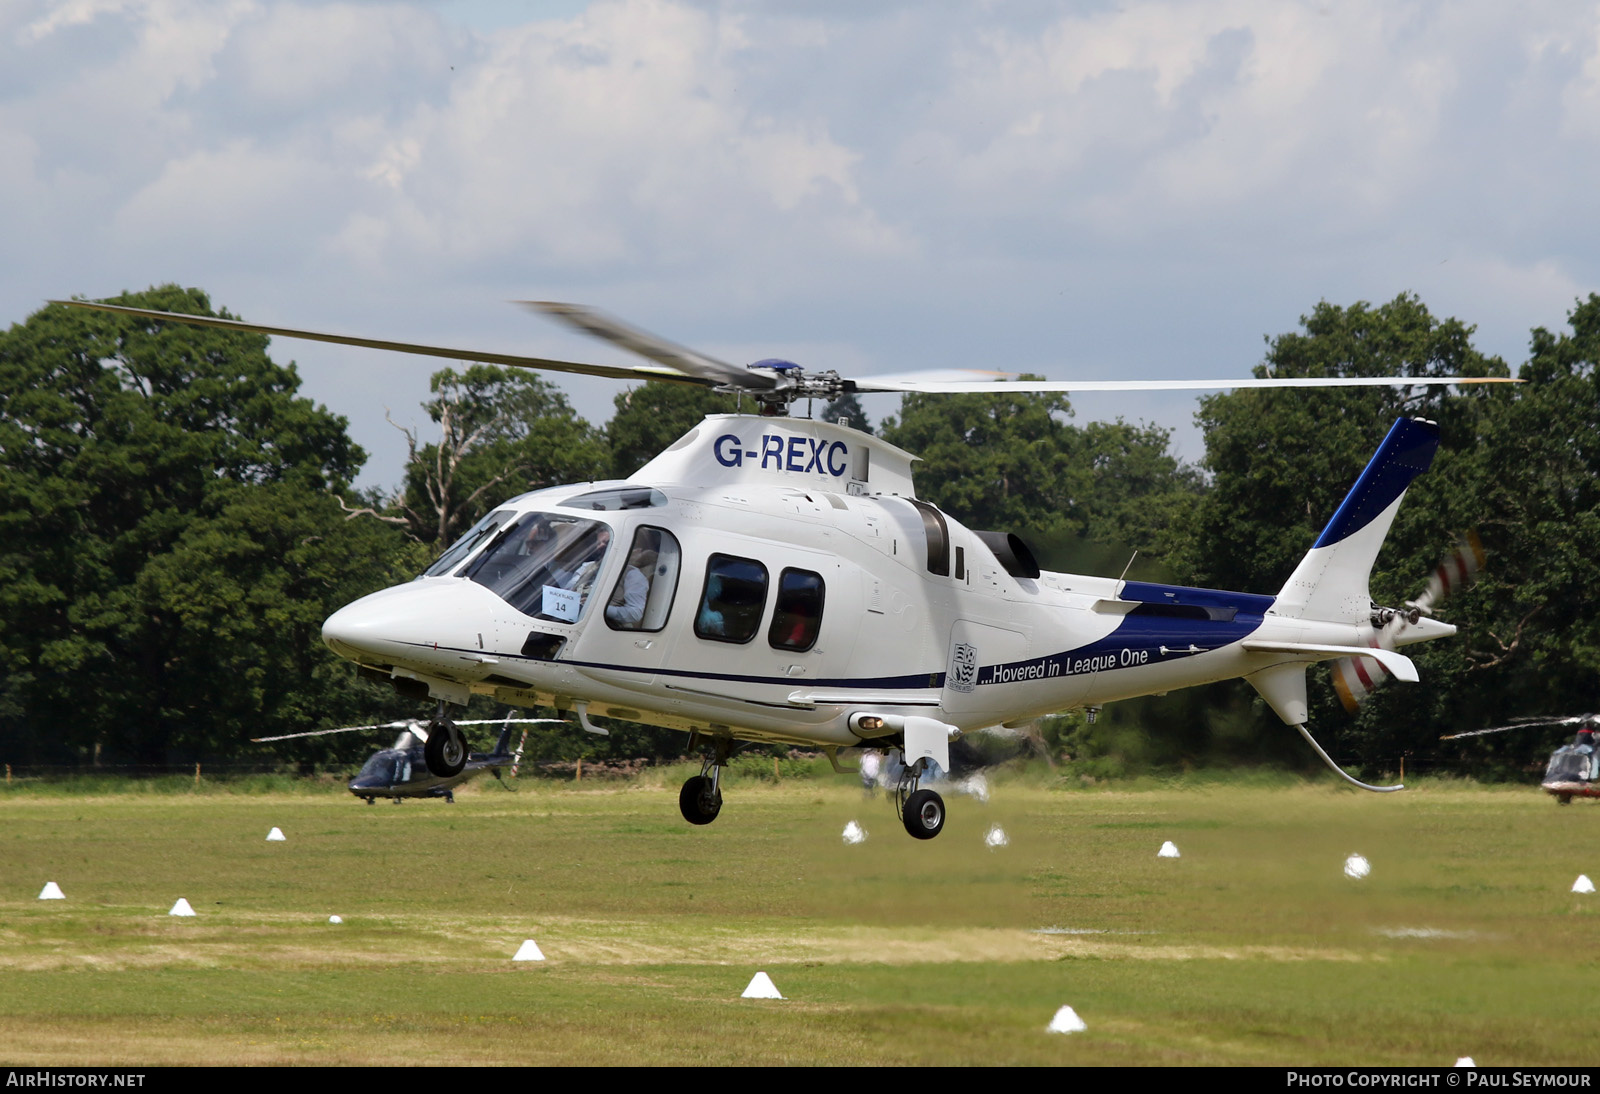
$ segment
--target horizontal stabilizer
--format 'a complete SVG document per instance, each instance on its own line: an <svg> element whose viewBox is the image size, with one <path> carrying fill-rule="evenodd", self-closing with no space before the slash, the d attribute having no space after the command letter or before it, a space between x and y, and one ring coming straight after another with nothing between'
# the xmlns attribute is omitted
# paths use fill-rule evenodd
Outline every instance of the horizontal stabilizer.
<svg viewBox="0 0 1600 1094"><path fill-rule="evenodd" d="M1376 648L1357 648L1346 646L1252 640L1247 639L1240 644L1242 649L1250 652L1279 653L1294 655L1303 659L1319 661L1343 657L1367 657L1375 660L1394 677L1404 682L1418 682L1418 671L1410 658L1392 651Z"/></svg>

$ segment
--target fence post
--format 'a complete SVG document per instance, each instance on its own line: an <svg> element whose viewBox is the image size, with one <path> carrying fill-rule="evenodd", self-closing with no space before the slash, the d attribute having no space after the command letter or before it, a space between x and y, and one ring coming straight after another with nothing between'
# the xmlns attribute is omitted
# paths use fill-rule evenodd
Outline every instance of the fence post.
<svg viewBox="0 0 1600 1094"><path fill-rule="evenodd" d="M576 766L576 774L575 781L581 782L582 776L582 760L580 756L577 761Z"/></svg>
<svg viewBox="0 0 1600 1094"><path fill-rule="evenodd" d="M199 788L201 775L201 764L196 761L194 775L194 785L197 790Z"/></svg>

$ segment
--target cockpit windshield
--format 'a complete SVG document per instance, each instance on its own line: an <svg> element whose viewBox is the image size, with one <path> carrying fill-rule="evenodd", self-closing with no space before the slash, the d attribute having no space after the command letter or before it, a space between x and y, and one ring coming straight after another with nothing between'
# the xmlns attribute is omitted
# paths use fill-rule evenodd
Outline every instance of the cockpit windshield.
<svg viewBox="0 0 1600 1094"><path fill-rule="evenodd" d="M1593 765L1594 760L1593 751L1590 746L1569 744L1558 748L1551 757L1543 781L1548 782L1565 782L1590 781L1594 774Z"/></svg>
<svg viewBox="0 0 1600 1094"><path fill-rule="evenodd" d="M490 546L469 567L463 575L493 591L519 612L536 618L571 624L578 621L593 589L610 544L611 530L605 523L560 515L528 513L503 529Z"/></svg>
<svg viewBox="0 0 1600 1094"><path fill-rule="evenodd" d="M425 577L446 576L470 555L472 551L485 542L503 525L516 515L513 510L497 510L489 513L463 535L429 566L421 576Z"/></svg>

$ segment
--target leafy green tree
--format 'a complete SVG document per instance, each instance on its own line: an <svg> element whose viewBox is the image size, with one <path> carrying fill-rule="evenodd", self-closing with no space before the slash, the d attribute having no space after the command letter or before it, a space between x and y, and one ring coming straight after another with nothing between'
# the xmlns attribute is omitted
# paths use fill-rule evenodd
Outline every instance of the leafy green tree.
<svg viewBox="0 0 1600 1094"><path fill-rule="evenodd" d="M1070 402L1061 394L1006 393L1002 394L904 394L899 416L882 420L880 434L885 440L922 458L915 471L918 494L974 528L1004 530L1027 527L1051 530L1071 521L1075 476L1072 464L1075 431L1069 424Z"/></svg>
<svg viewBox="0 0 1600 1094"><path fill-rule="evenodd" d="M1441 446L1431 471L1414 483L1372 575L1373 596L1392 607L1417 596L1458 530L1477 529L1490 558L1476 587L1447 601L1440 614L1461 629L1457 639L1407 649L1421 669L1422 683L1382 687L1351 720L1334 701L1325 670L1313 672L1312 722L1334 753L1392 771L1406 754L1415 766L1467 762L1512 771L1538 756L1543 745L1515 735L1440 745L1438 736L1523 714L1594 709L1594 675L1600 643L1590 607L1600 593L1600 570L1590 546L1600 529L1595 505L1600 498L1600 395L1594 378L1600 351L1600 299L1592 296L1571 313L1572 334L1535 330L1521 387L1273 393L1238 392L1205 400L1201 415L1213 483L1191 544L1196 572L1213 583L1269 592L1276 590L1336 507L1393 418L1417 413L1441 424ZM1283 375L1506 375L1505 365L1472 349L1468 325L1432 317L1415 297L1405 295L1382 307L1319 305L1300 332L1273 340L1266 364ZM1272 716L1258 706L1258 739L1270 743L1283 737Z"/></svg>
<svg viewBox="0 0 1600 1094"><path fill-rule="evenodd" d="M327 674L332 662L315 633L322 615L376 584L399 543L370 537L345 521L331 492L344 489L363 458L338 417L298 395L297 373L268 359L262 336L51 306L0 336L0 684L0 737L24 759L87 757L97 742L113 757L151 763L235 746L260 725L290 725L338 703ZM116 302L178 312L214 314L204 293L166 285ZM329 538L346 553L320 556L311 545Z"/></svg>
<svg viewBox="0 0 1600 1094"><path fill-rule="evenodd" d="M1450 651L1441 690L1430 712L1434 728L1463 729L1524 715L1577 713L1599 709L1600 625L1593 607L1600 602L1600 392L1600 296L1591 294L1569 313L1570 334L1534 329L1529 358L1517 374L1526 383L1483 403L1480 441L1462 460L1461 477L1475 485L1479 527L1490 561L1478 586L1446 615L1464 628ZM1509 734L1446 746L1469 759L1495 761L1509 768L1541 755L1553 742L1547 735Z"/></svg>
<svg viewBox="0 0 1600 1094"><path fill-rule="evenodd" d="M430 387L436 396L423 406L440 428L439 441L421 445L415 431L405 430L409 448L405 484L398 504L413 535L423 542L443 546L465 531L490 509L511 496L552 485L590 481L603 476L607 461L603 436L575 413L559 388L526 370L474 364L463 372L447 369L434 373Z"/></svg>
<svg viewBox="0 0 1600 1094"><path fill-rule="evenodd" d="M1054 394L951 395L909 394L903 397L900 417L884 419L881 436L923 459L916 469L917 493L974 528L1022 532L1049 541L1073 556L1099 553L1069 548L1072 539L1101 544L1125 561L1132 548L1159 557L1167 553L1203 485L1198 474L1170 454L1170 433L1157 427L1120 421L1076 427L1067 420L1072 411L1065 396Z"/></svg>
<svg viewBox="0 0 1600 1094"><path fill-rule="evenodd" d="M872 433L871 424L855 393L847 392L826 405L820 416L825 421L838 423L842 420L852 428L868 433Z"/></svg>
<svg viewBox="0 0 1600 1094"><path fill-rule="evenodd" d="M1197 419L1207 439L1203 466L1213 480L1187 546L1191 570L1203 584L1254 591L1276 591L1320 532L1394 420L1406 414L1440 421L1443 431L1441 465L1474 446L1477 423L1473 404L1487 396L1451 394L1447 389L1374 387L1353 389L1242 390L1203 398ZM1273 338L1256 375L1281 377L1507 375L1505 363L1482 355L1469 344L1472 328L1453 319L1436 320L1415 296L1403 295L1377 308L1362 302L1345 309L1323 302L1301 320L1303 330ZM1436 532L1409 543L1419 510L1415 493L1402 512L1396 540L1436 554L1444 546ZM1440 476L1433 473L1418 481L1422 492Z"/></svg>
<svg viewBox="0 0 1600 1094"><path fill-rule="evenodd" d="M605 430L611 454L611 474L619 479L628 477L693 428L708 414L734 413L738 405L735 397L688 384L669 382L648 382L618 394L614 400L615 414Z"/></svg>

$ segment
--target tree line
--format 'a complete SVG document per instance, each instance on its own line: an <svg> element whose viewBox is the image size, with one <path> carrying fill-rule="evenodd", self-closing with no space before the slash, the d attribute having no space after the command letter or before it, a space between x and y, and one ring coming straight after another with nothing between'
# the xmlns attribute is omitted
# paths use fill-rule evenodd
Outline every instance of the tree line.
<svg viewBox="0 0 1600 1094"><path fill-rule="evenodd" d="M250 757L322 761L359 754L364 746L318 738L265 750L248 738L416 715L415 706L356 675L320 643L321 620L358 595L409 579L456 536L506 497L557 483L627 476L709 413L734 410L733 399L683 385L647 383L621 393L605 426L585 422L556 385L531 372L476 365L434 373L425 431L407 430L408 456L392 491L355 488L366 454L349 439L345 420L301 395L296 367L272 361L263 336L48 306L0 335L0 756L13 764L170 763ZM1459 758L1484 771L1514 771L1549 742L1519 734L1439 746L1439 735L1521 715L1595 710L1600 598L1600 375L1600 295L1572 309L1563 330L1535 329L1517 386L1235 391L1199 401L1205 456L1194 466L1176 458L1167 430L1129 421L1076 423L1064 395L906 395L878 432L918 456L917 492L973 528L1019 532L1052 569L1130 577L1274 593L1332 513L1396 416L1424 416L1441 424L1442 444L1432 470L1414 484L1372 578L1374 597L1394 607L1417 595L1457 531L1476 529L1490 556L1485 573L1441 613L1462 629L1457 639L1414 648L1424 682L1384 688L1352 719L1313 672L1313 725L1333 752L1360 767ZM1092 727L1073 717L1046 726L1051 752L1114 771L1228 760L1304 765L1308 756L1241 681L1115 705ZM1269 339L1257 375L1511 375L1510 366L1473 348L1471 327L1404 295L1379 306L1318 304L1293 331ZM531 743L535 758L677 756L683 735L620 725L609 739L553 730ZM225 317L200 290L163 286L117 300L135 306ZM821 412L868 428L861 406L848 396Z"/></svg>

